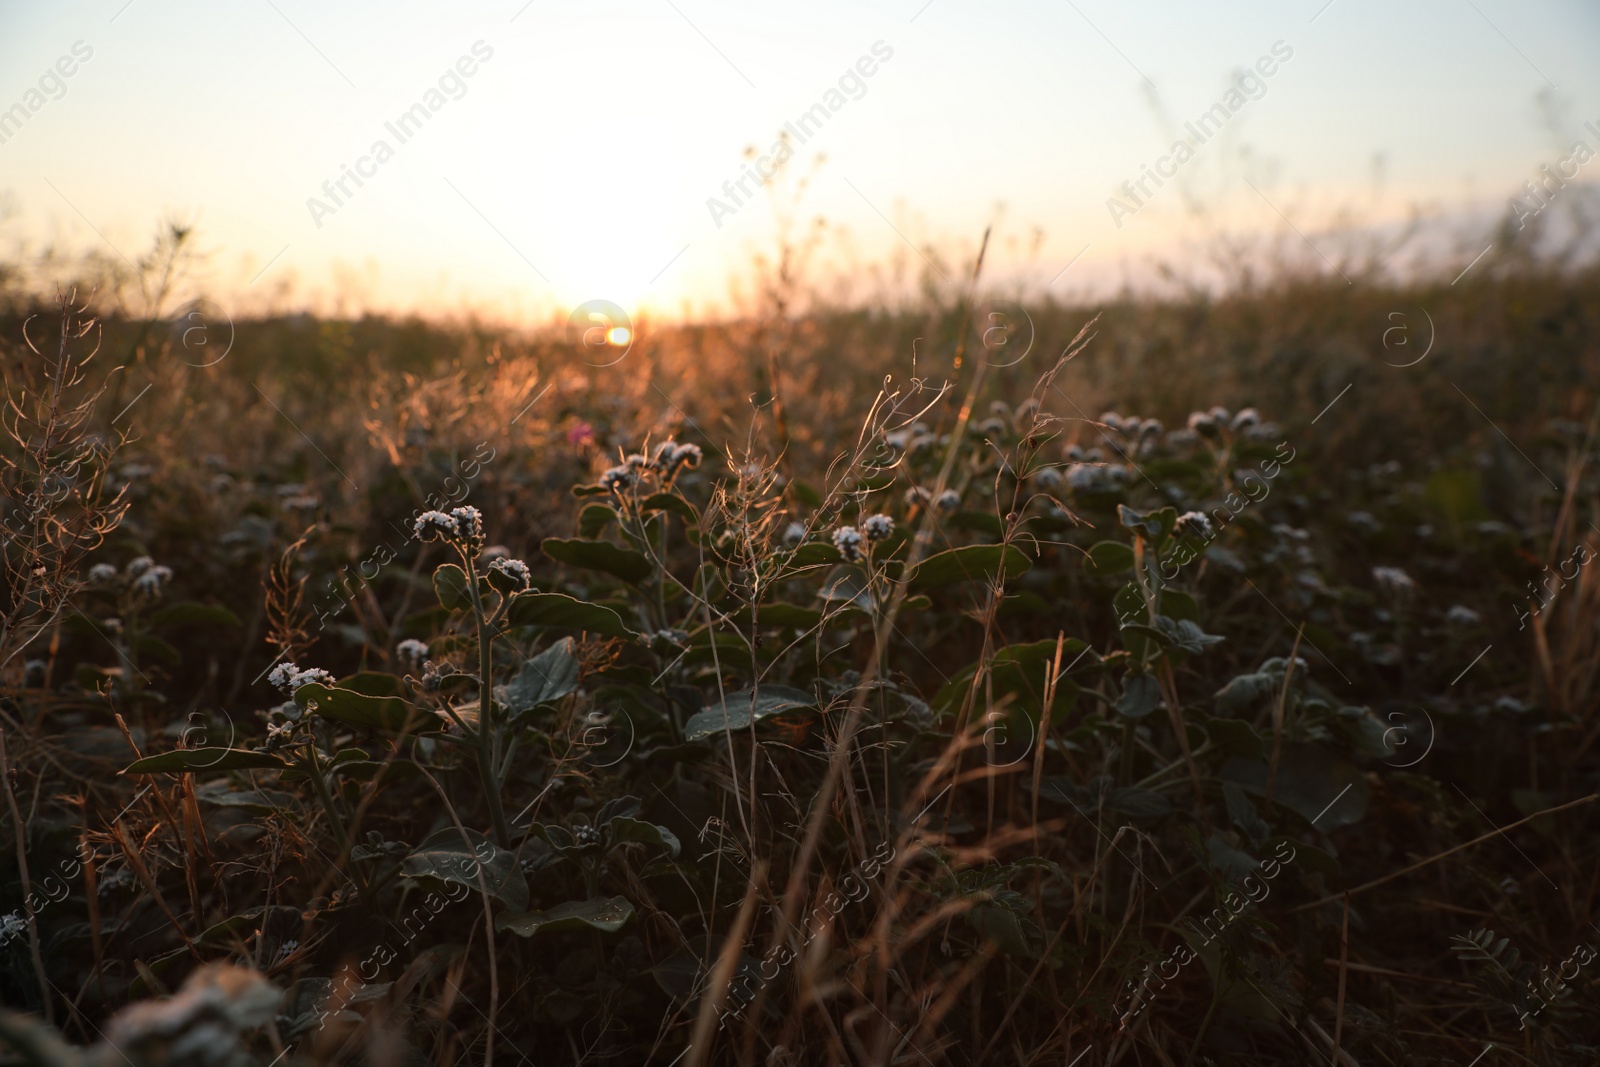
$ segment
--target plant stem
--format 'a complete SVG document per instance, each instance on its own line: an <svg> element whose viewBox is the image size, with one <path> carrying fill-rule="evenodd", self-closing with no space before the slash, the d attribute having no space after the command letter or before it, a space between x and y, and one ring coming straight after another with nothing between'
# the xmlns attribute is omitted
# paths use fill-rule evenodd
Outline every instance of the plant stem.
<svg viewBox="0 0 1600 1067"><path fill-rule="evenodd" d="M493 656L494 622L485 610L479 583L477 561L465 550L462 554L465 563L478 634L480 691L477 752L479 767L497 846L509 849L511 838L500 792L500 781L496 771L496 734L493 724Z"/></svg>

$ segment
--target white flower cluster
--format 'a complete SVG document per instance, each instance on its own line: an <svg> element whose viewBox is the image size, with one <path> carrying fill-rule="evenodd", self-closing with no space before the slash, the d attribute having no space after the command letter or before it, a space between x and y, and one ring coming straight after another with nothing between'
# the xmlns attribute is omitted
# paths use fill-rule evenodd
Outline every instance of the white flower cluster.
<svg viewBox="0 0 1600 1067"><path fill-rule="evenodd" d="M1214 530L1210 519L1204 512L1190 511L1178 516L1174 526L1174 533L1179 537L1192 536L1204 541L1209 541L1214 535Z"/></svg>
<svg viewBox="0 0 1600 1067"><path fill-rule="evenodd" d="M610 493L620 494L637 485L644 476L652 473L658 475L662 482L670 482L682 469L698 467L703 459L703 452L700 446L690 443L681 444L670 439L657 444L651 457L638 453L628 455L621 464L607 469L599 476L598 485Z"/></svg>
<svg viewBox="0 0 1600 1067"><path fill-rule="evenodd" d="M425 511L414 520L414 535L422 541L446 540L451 541L462 541L472 545L481 544L484 536L482 514L476 507L465 506L454 509L447 513L439 510Z"/></svg>
<svg viewBox="0 0 1600 1067"><path fill-rule="evenodd" d="M891 449L915 455L927 451L941 441L926 424L919 421L912 424L908 429L894 431L886 434L884 440Z"/></svg>
<svg viewBox="0 0 1600 1067"><path fill-rule="evenodd" d="M302 670L291 662L286 661L274 667L268 676L268 682L292 697L300 686L310 683L332 686L336 680L331 673L322 669L315 669Z"/></svg>
<svg viewBox="0 0 1600 1067"><path fill-rule="evenodd" d="M1404 570L1395 567L1379 566L1372 569L1372 577L1383 592L1398 599L1409 596L1415 590L1415 582Z"/></svg>
<svg viewBox="0 0 1600 1067"><path fill-rule="evenodd" d="M488 569L491 576L499 575L508 580L516 590L525 590L530 588L532 584L531 570L523 560L511 558L497 558L490 563Z"/></svg>
<svg viewBox="0 0 1600 1067"><path fill-rule="evenodd" d="M1066 472L1066 480L1069 487L1076 492L1106 492L1115 490L1128 480L1129 469L1121 464L1109 464L1093 462L1076 462L1069 465ZM1091 453L1099 452L1092 449Z"/></svg>
<svg viewBox="0 0 1600 1067"><path fill-rule="evenodd" d="M862 527L868 541L881 541L887 539L892 533L894 529L894 520L887 514L879 513L868 517L864 521Z"/></svg>
<svg viewBox="0 0 1600 1067"><path fill-rule="evenodd" d="M1220 405L1212 407L1209 411L1197 411L1190 414L1187 421L1187 430L1197 437L1218 438L1225 432L1262 439L1267 439L1279 435L1279 427L1263 421L1255 408L1249 406L1233 414ZM1169 446L1178 444L1169 438Z"/></svg>
<svg viewBox="0 0 1600 1067"><path fill-rule="evenodd" d="M412 671L420 671L429 653L429 647L426 642L413 638L408 638L398 643L395 652L398 660Z"/></svg>
<svg viewBox="0 0 1600 1067"><path fill-rule="evenodd" d="M140 556L130 561L121 572L112 564L103 563L92 565L86 578L90 585L102 588L128 587L138 596L151 599L159 597L173 577L173 571L167 566L156 564L150 556Z"/></svg>
<svg viewBox="0 0 1600 1067"><path fill-rule="evenodd" d="M831 537L834 545L847 562L857 562L864 556L861 547L863 538L860 532L853 526L846 525L836 529Z"/></svg>

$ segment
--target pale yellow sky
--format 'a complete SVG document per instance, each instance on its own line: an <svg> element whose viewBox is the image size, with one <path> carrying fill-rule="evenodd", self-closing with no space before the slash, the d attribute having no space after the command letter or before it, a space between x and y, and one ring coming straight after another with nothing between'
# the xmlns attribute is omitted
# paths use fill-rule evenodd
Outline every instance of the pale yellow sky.
<svg viewBox="0 0 1600 1067"><path fill-rule="evenodd" d="M210 256L208 284L234 306L366 307L543 318L596 298L655 314L717 310L747 271L752 251L772 249L773 210L744 167L747 145L767 156L785 122L807 137L781 172L788 182L815 170L798 213L838 227L828 246L864 288L867 264L901 260L915 270L927 241L970 253L985 224L1000 214L992 273L1041 289L1071 264L1053 292L1118 282L1139 258L1184 236L1184 189L1218 203L1238 227L1283 228L1282 212L1315 231L1318 209L1349 202L1386 217L1417 203L1494 209L1577 134L1600 146L1600 69L1600 8L1574 0L1422 0L1402 7L1370 0L1121 5L1104 0L738 4L696 0L539 0L455 6L251 0L221 8L188 0L41 4L0 3L0 185L17 212L0 231L7 244L97 246L134 259L166 216L195 222ZM1548 92L1572 131L1562 138L1546 124L1538 96ZM1184 130L1215 107L1220 133L1202 138ZM1383 198L1369 201L1375 156L1382 156ZM1194 158L1172 158L1182 136ZM1145 167L1171 172L1158 186Z"/></svg>

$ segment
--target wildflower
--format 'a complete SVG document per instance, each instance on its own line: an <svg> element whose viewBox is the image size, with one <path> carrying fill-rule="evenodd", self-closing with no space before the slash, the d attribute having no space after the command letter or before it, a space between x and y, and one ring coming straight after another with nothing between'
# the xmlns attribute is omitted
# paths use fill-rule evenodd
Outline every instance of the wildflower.
<svg viewBox="0 0 1600 1067"><path fill-rule="evenodd" d="M1179 537L1190 536L1209 541L1214 534L1212 524L1208 516L1202 512L1190 511L1179 516L1175 522L1174 531Z"/></svg>
<svg viewBox="0 0 1600 1067"><path fill-rule="evenodd" d="M1066 446L1063 452L1064 457L1071 461L1081 461L1084 457L1084 450L1078 445L1074 443Z"/></svg>
<svg viewBox="0 0 1600 1067"><path fill-rule="evenodd" d="M903 431L896 431L885 435L885 444L891 449L898 451L905 451L909 443L910 439L909 434Z"/></svg>
<svg viewBox="0 0 1600 1067"><path fill-rule="evenodd" d="M294 731L296 724L292 722L268 723L265 742L265 748L269 751L289 742Z"/></svg>
<svg viewBox="0 0 1600 1067"><path fill-rule="evenodd" d="M863 538L854 526L842 526L835 530L832 536L832 542L847 562L858 562L862 557L861 543Z"/></svg>
<svg viewBox="0 0 1600 1067"><path fill-rule="evenodd" d="M309 494L303 494L284 498L282 503L285 508L292 510L314 510L320 505L319 497Z"/></svg>
<svg viewBox="0 0 1600 1067"><path fill-rule="evenodd" d="M909 452L914 455L921 454L933 447L937 440L932 434L922 433L913 436L909 447Z"/></svg>
<svg viewBox="0 0 1600 1067"><path fill-rule="evenodd" d="M913 486L905 490L904 499L908 507L929 506L933 499L930 491L923 487Z"/></svg>
<svg viewBox="0 0 1600 1067"><path fill-rule="evenodd" d="M699 466L703 457L703 452L700 446L692 443L686 443L678 446L673 461L675 465L684 466L694 468Z"/></svg>
<svg viewBox="0 0 1600 1067"><path fill-rule="evenodd" d="M979 424L978 431L982 434L988 436L1003 436L1007 429L1006 423L997 418L990 418Z"/></svg>
<svg viewBox="0 0 1600 1067"><path fill-rule="evenodd" d="M1230 422L1230 413L1227 408L1219 405L1212 407L1208 413L1217 426L1227 426Z"/></svg>
<svg viewBox="0 0 1600 1067"><path fill-rule="evenodd" d="M1105 411L1100 416L1099 421L1114 430L1121 431L1124 427L1123 418L1115 411ZM1136 418L1133 423L1137 424Z"/></svg>
<svg viewBox="0 0 1600 1067"><path fill-rule="evenodd" d="M124 571L126 577L131 580L135 580L155 565L154 560L148 556L140 556L129 562Z"/></svg>
<svg viewBox="0 0 1600 1067"><path fill-rule="evenodd" d="M1185 451L1198 443L1198 434L1191 429L1178 429L1167 434L1166 439L1167 447L1175 451Z"/></svg>
<svg viewBox="0 0 1600 1067"><path fill-rule="evenodd" d="M1084 454L1084 461L1097 464L1104 461L1104 452L1097 446L1088 449Z"/></svg>
<svg viewBox="0 0 1600 1067"><path fill-rule="evenodd" d="M424 541L445 540L453 540L460 534L455 518L440 511L430 510L419 515L414 522L414 533L417 538Z"/></svg>
<svg viewBox="0 0 1600 1067"><path fill-rule="evenodd" d="M941 513L950 514L959 509L961 502L960 494L955 489L946 489L937 497L936 506Z"/></svg>
<svg viewBox="0 0 1600 1067"><path fill-rule="evenodd" d="M989 409L991 415L1000 418L1009 418L1012 413L1010 407L1004 400L997 400L990 402Z"/></svg>
<svg viewBox="0 0 1600 1067"><path fill-rule="evenodd" d="M412 671L420 671L429 651L427 643L417 639L409 638L400 642L396 647L396 657Z"/></svg>
<svg viewBox="0 0 1600 1067"><path fill-rule="evenodd" d="M686 645L689 637L686 631L674 628L663 628L655 633L654 637L680 647Z"/></svg>
<svg viewBox="0 0 1600 1067"><path fill-rule="evenodd" d="M136 593L153 598L160 595L165 585L173 576L172 569L163 565L156 565L140 574L133 583L133 588Z"/></svg>
<svg viewBox="0 0 1600 1067"><path fill-rule="evenodd" d="M268 682L291 696L303 685L313 683L329 686L334 685L335 679L331 673L325 670L316 668L305 670L301 670L291 662L286 661L274 668L268 677Z"/></svg>
<svg viewBox="0 0 1600 1067"><path fill-rule="evenodd" d="M633 471L639 471L647 469L653 464L646 456L636 453L625 457L623 465Z"/></svg>
<svg viewBox="0 0 1600 1067"><path fill-rule="evenodd" d="M594 439L594 430L587 422L580 422L567 429L566 438L569 445L576 446L591 443Z"/></svg>
<svg viewBox="0 0 1600 1067"><path fill-rule="evenodd" d="M495 588L503 593L513 593L529 589L531 585L531 573L526 563L519 559L507 559L495 559L488 567L488 576L491 583Z"/></svg>
<svg viewBox="0 0 1600 1067"><path fill-rule="evenodd" d="M1065 474L1068 486L1075 490L1082 491L1094 490L1102 484L1102 477L1099 467L1092 463L1070 463Z"/></svg>
<svg viewBox="0 0 1600 1067"><path fill-rule="evenodd" d="M1162 433L1164 428L1162 423L1157 419L1151 418L1143 421L1138 434L1143 438L1152 438L1159 437Z"/></svg>
<svg viewBox="0 0 1600 1067"><path fill-rule="evenodd" d="M97 585L107 585L116 581L119 572L116 567L110 564L100 563L91 567L88 573L88 582Z"/></svg>
<svg viewBox="0 0 1600 1067"><path fill-rule="evenodd" d="M805 540L806 528L799 522L790 522L786 527L783 534L783 540L785 544L791 547L797 546Z"/></svg>
<svg viewBox="0 0 1600 1067"><path fill-rule="evenodd" d="M1415 588L1415 581L1401 569L1394 567L1379 566L1372 569L1372 576L1382 591L1393 597L1402 598L1411 594Z"/></svg>
<svg viewBox="0 0 1600 1067"><path fill-rule="evenodd" d="M603 489L619 495L636 483L637 479L636 473L624 465L610 468L601 474L598 485Z"/></svg>
<svg viewBox="0 0 1600 1067"><path fill-rule="evenodd" d="M19 911L0 916L0 948L13 938L19 937L27 930L27 924Z"/></svg>
<svg viewBox="0 0 1600 1067"><path fill-rule="evenodd" d="M1245 430L1257 425L1260 421L1259 413L1252 406L1241 410L1234 415L1232 421L1232 428L1236 431Z"/></svg>
<svg viewBox="0 0 1600 1067"><path fill-rule="evenodd" d="M285 661L272 668L268 676L268 683L279 689L286 689L293 678L298 672L296 665L289 661Z"/></svg>
<svg viewBox="0 0 1600 1067"><path fill-rule="evenodd" d="M868 517L863 523L863 530L868 541L881 541L886 539L892 534L894 527L894 520L887 514L879 513Z"/></svg>
<svg viewBox="0 0 1600 1067"><path fill-rule="evenodd" d="M1359 527L1370 532L1378 529L1378 521L1367 511L1355 511L1348 514L1346 518L1351 525Z"/></svg>
<svg viewBox="0 0 1600 1067"><path fill-rule="evenodd" d="M1480 613L1462 605L1453 605L1446 614L1446 620L1450 625L1465 626L1475 625L1481 621Z"/></svg>
<svg viewBox="0 0 1600 1067"><path fill-rule="evenodd" d="M299 948L299 941L296 939L289 939L281 945L276 956L275 962L281 962L293 954Z"/></svg>
<svg viewBox="0 0 1600 1067"><path fill-rule="evenodd" d="M1062 482L1061 472L1055 467L1044 467L1033 473L1032 478L1034 482L1039 489L1046 492L1054 491Z"/></svg>
<svg viewBox="0 0 1600 1067"><path fill-rule="evenodd" d="M475 545L481 545L484 537L482 514L475 506L464 506L453 509L449 514L457 523L458 536Z"/></svg>
<svg viewBox="0 0 1600 1067"><path fill-rule="evenodd" d="M601 840L601 835L598 829L592 826L581 824L573 827L573 836L577 847L590 847L598 845Z"/></svg>

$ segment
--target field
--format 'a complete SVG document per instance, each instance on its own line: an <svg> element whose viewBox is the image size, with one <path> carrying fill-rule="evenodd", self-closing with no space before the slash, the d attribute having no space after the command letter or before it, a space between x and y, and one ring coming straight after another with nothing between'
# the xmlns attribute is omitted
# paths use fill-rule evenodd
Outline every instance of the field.
<svg viewBox="0 0 1600 1067"><path fill-rule="evenodd" d="M893 310L790 304L780 284L736 321L636 327L624 342L397 319L188 319L152 297L181 237L156 248L144 304L86 284L51 299L12 289L0 321L6 378L0 928L0 1060L34 1064L531 1064L1592 1065L1600 1061L1600 809L1600 579L1597 575L1600 275L1593 267L1494 259L1453 282L1287 272L1225 292L1119 299L1094 308L983 297L981 266Z"/></svg>

